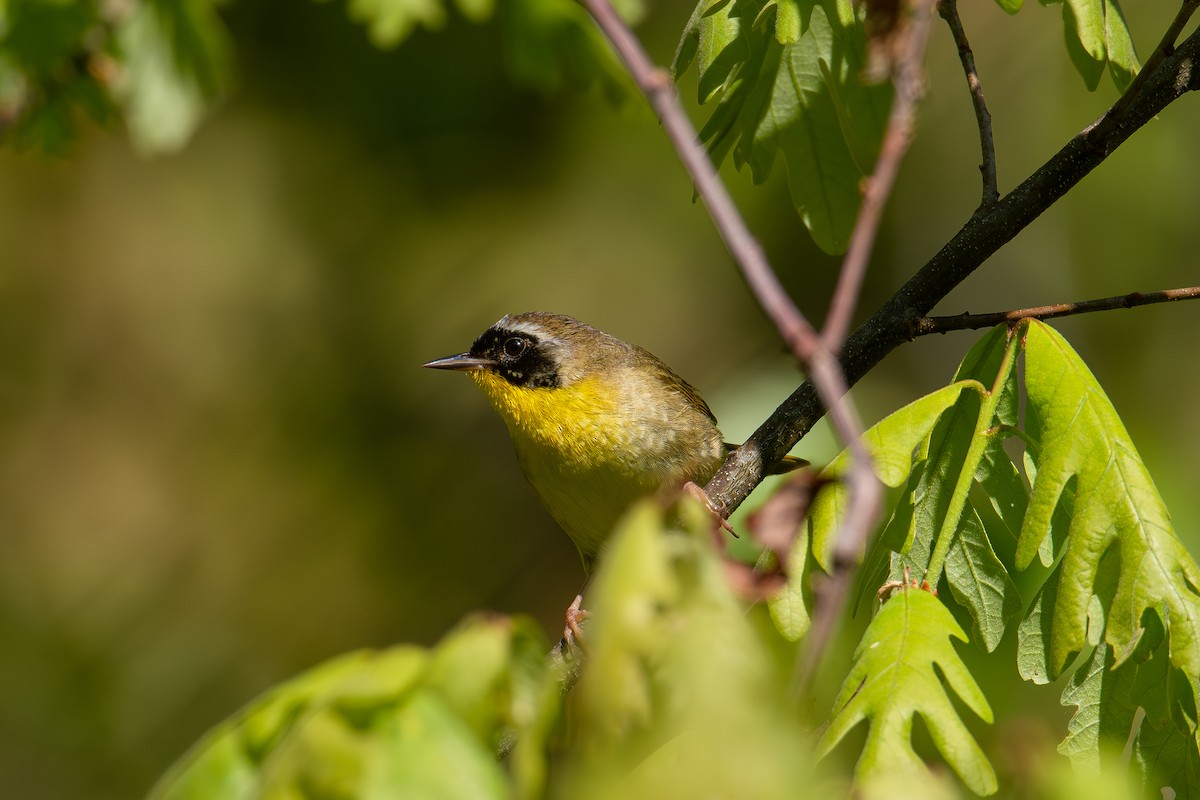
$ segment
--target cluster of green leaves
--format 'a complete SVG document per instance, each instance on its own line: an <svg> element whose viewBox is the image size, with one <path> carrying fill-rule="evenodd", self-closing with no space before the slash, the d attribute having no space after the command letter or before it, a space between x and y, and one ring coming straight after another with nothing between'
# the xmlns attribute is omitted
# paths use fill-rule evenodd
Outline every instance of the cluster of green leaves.
<svg viewBox="0 0 1200 800"><path fill-rule="evenodd" d="M897 411L866 433L881 479L901 491L862 574L863 595L886 589L823 725L804 719L791 697L786 673L806 630L813 578L829 567L847 490L835 479L818 491L791 557L788 586L764 610L735 598L705 512L689 503L680 526L654 501L635 506L613 536L588 595L590 618L581 678L566 697L560 688L569 665L543 656L548 644L531 623L498 618L471 619L432 651L411 647L344 656L280 686L210 734L164 778L153 797L531 797L794 796L802 789L817 796L847 796L853 783L863 797L893 796L898 781L913 795L958 797L957 785L929 770L912 739L918 716L938 752L968 790L983 796L997 791L1000 779L971 728L994 721L992 706L955 643L995 656L1002 638L1017 638L1017 663L1006 668L1035 683L1060 679L1063 705L1077 708L1059 748L1076 770L1038 769L1039 796L1129 797L1163 785L1186 797L1199 792L1196 712L1200 681L1200 572L1173 533L1161 500L1111 404L1078 356L1055 331L1035 321L990 332L967 354L951 384ZM850 733L865 722L868 728L852 775L829 756L855 746ZM846 469L845 453L825 468L831 478ZM1132 743L1131 769L1118 754L1128 738Z"/></svg>
<svg viewBox="0 0 1200 800"><path fill-rule="evenodd" d="M1200 696L1200 571L1173 532L1166 509L1117 414L1087 367L1056 332L1039 322L1026 322L1011 332L1001 326L980 341L964 359L952 384L903 408L866 434L883 482L903 491L862 572L862 592L914 577L950 590L937 599L916 591L900 606L892 600L874 620L858 650L821 748L831 749L858 720L870 719L871 731L856 770L864 781L919 762L910 741L911 716L920 713L940 751L968 788L983 795L996 790L995 774L949 700L948 688L979 718L990 723L993 712L947 641L967 638L955 617L969 621L972 644L991 654L1006 635L1018 637L1017 665L1022 678L1039 684L1064 679L1063 703L1078 708L1059 750L1077 763L1095 767L1113 747L1119 752L1131 732L1137 781L1190 795L1200 790L1197 768L1197 700ZM814 572L830 569L846 488L832 482L815 499L805 533L791 558L792 584L771 603L780 630L791 639L804 635L808 618L808 585ZM846 468L845 454L826 468L834 476ZM1024 354L1023 381L1015 366Z"/></svg>
<svg viewBox="0 0 1200 800"><path fill-rule="evenodd" d="M594 587L586 669L569 697L571 735L564 724L563 662L545 659L549 644L531 622L501 618L471 618L432 650L406 646L339 657L278 687L211 732L164 777L151 796L157 800L192 798L322 797L329 798L440 797L500 798L554 795L585 798L691 796L784 797L812 775L799 723L780 701L785 682L759 631L727 586L710 540L704 511L688 533L666 529L663 508L649 502L634 509L617 535Z"/></svg>
<svg viewBox="0 0 1200 800"><path fill-rule="evenodd" d="M225 30L212 0L139 0L129 3L108 3L97 0L0 0L0 139L61 154L73 140L81 116L105 123L123 119L135 148L146 154L176 150L186 142L209 106L226 89L230 78L230 54Z"/></svg>
<svg viewBox="0 0 1200 800"><path fill-rule="evenodd" d="M0 141L63 155L74 141L82 118L106 125L123 123L135 148L145 156L173 152L185 145L213 104L228 91L232 77L231 50L228 33L217 11L222 0L132 0L120 3L97 0L0 0ZM567 85L601 85L609 95L624 96L629 84L612 53L582 7L570 0L456 0L455 6L465 19L480 23L495 18L503 34L507 70L514 80L550 93ZM445 23L448 11L442 0L348 0L349 17L365 25L374 44L382 49L399 45L419 26L436 29ZM626 17L634 20L643 13L639 0L618 3Z"/></svg>
<svg viewBox="0 0 1200 800"><path fill-rule="evenodd" d="M672 66L676 80L695 61L698 74L698 99L702 104L719 97L714 111L700 133L718 165L732 150L736 166L749 165L755 182L764 182L780 152L785 160L793 203L819 247L831 253L844 251L858 212L861 178L871 170L881 141L891 97L891 84L868 85L863 80L868 56L862 9L856 10L848 0L701 0L686 27Z"/></svg>
<svg viewBox="0 0 1200 800"><path fill-rule="evenodd" d="M547 721L539 716L548 686L543 635L527 621L496 618L469 618L433 652L412 645L347 654L319 666L274 689L210 733L152 790L151 798L210 798L307 797L352 798L394 797L399 787L415 797L503 797L519 787L527 797L542 778L525 751L534 746ZM514 767L511 778L496 762L493 754L504 736L519 736L512 760ZM559 696L555 685L549 684L551 707Z"/></svg>
<svg viewBox="0 0 1200 800"><path fill-rule="evenodd" d="M891 98L891 83L870 83L869 50L864 21L872 4L853 4L848 0L700 0L685 28L672 68L677 80L695 62L700 104L718 99L700 135L718 165L731 151L736 167L748 166L756 184L766 180L779 154L784 160L794 207L820 248L831 253L844 252L859 209L862 178L872 170L881 141ZM1056 0L1063 3L1067 49L1089 89L1095 89L1107 65L1119 91L1128 87L1139 65L1127 25L1117 0ZM1019 10L1024 0L996 0L1010 14Z"/></svg>

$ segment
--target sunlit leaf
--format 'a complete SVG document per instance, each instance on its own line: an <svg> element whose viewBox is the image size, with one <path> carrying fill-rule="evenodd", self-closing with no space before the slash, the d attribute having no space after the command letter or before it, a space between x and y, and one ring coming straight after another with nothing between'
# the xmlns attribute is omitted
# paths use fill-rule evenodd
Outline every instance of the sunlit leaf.
<svg viewBox="0 0 1200 800"><path fill-rule="evenodd" d="M686 531L671 530L661 507L649 502L634 508L615 532L595 578L589 606L592 614L587 631L588 660L574 696L581 757L562 784L564 797L635 800L668 797L784 797L813 782L797 720L780 701L786 681L742 604L733 596L712 546L707 513L687 514Z"/></svg>
<svg viewBox="0 0 1200 800"><path fill-rule="evenodd" d="M1119 92L1125 92L1140 69L1140 64L1124 14L1117 0L1105 0L1105 48L1111 76Z"/></svg>
<svg viewBox="0 0 1200 800"><path fill-rule="evenodd" d="M1028 503L1028 486L1015 465L1004 450L1002 442L998 440L991 443L985 452L984 463L978 473L976 492L972 498L972 506L979 516L991 547L1001 554L1002 562L1012 564L1018 537Z"/></svg>
<svg viewBox="0 0 1200 800"><path fill-rule="evenodd" d="M366 799L400 797L468 797L482 800L507 798L510 794L507 777L495 758L495 752L488 742L480 742L464 719L450 707L439 694L427 688L416 690L399 714L383 719L367 741L370 769L366 770L355 792L338 795L331 792L324 796L361 797ZM312 755L319 756L329 750L323 749Z"/></svg>
<svg viewBox="0 0 1200 800"><path fill-rule="evenodd" d="M348 0L348 13L351 19L366 26L372 43L379 48L391 48L401 43L419 26L437 30L444 24L446 15L443 0Z"/></svg>
<svg viewBox="0 0 1200 800"><path fill-rule="evenodd" d="M883 530L876 539L859 571L859 584L856 591L857 599L855 611L862 607L864 601L874 600L880 587L894 576L903 577L903 566L913 566L902 555L910 552L914 538L913 516L915 509L914 500L924 475L924 470L927 464L926 453L920 447L914 455L913 469L901 493ZM927 551L916 559L926 564L929 555Z"/></svg>
<svg viewBox="0 0 1200 800"><path fill-rule="evenodd" d="M775 27L775 37L777 42L783 45L795 44L799 40L802 34L802 22L800 5L798 0L776 0L775 5L776 12Z"/></svg>
<svg viewBox="0 0 1200 800"><path fill-rule="evenodd" d="M410 646L348 654L314 668L272 690L214 730L168 772L150 795L159 800L180 800L184 798L335 797L377 798L403 796L510 797L513 780L495 760L496 747L504 731L511 727L533 732L532 743L541 746L536 714L518 704L548 703L540 713L556 714L557 694L544 691L546 683L557 679L543 667L544 639L529 622L497 618L469 620L432 652ZM528 752L516 772L521 786L536 788L545 778L530 766ZM527 679L535 669L542 679L536 687Z"/></svg>
<svg viewBox="0 0 1200 800"><path fill-rule="evenodd" d="M864 433L863 441L873 460L877 476L885 485L895 488L904 483L912 469L914 452L928 436L941 414L965 392L977 392L980 388L975 381L951 384L910 403L882 420ZM823 487L814 501L809 516L813 539L813 551L817 561L827 572L831 570L835 539L847 499L847 490L842 482L833 482ZM822 474L831 477L843 475L849 465L849 451L844 451L827 465Z"/></svg>
<svg viewBox="0 0 1200 800"><path fill-rule="evenodd" d="M1103 63L1105 59L1104 12L1105 0L1064 0L1064 15L1069 27L1074 33L1083 51L1093 60Z"/></svg>
<svg viewBox="0 0 1200 800"><path fill-rule="evenodd" d="M927 591L900 588L881 608L864 635L854 655L854 663L835 701L832 717L816 748L819 755L825 755L860 722L867 719L870 728L854 774L861 781L884 775L902 783L906 774L926 771L926 765L913 748L911 738L914 715L920 714L939 752L967 787L978 794L991 794L998 788L995 772L958 713L949 690L983 721L992 722L992 711L985 697L952 645L951 639L968 640L946 608Z"/></svg>
<svg viewBox="0 0 1200 800"><path fill-rule="evenodd" d="M955 599L968 610L972 621L972 637L979 641L987 652L995 650L1009 625L1021 615L1023 608L1018 591L1004 566L994 552L983 529L982 523L974 509L967 508L946 560L946 577Z"/></svg>
<svg viewBox="0 0 1200 800"><path fill-rule="evenodd" d="M790 641L799 641L807 632L811 623L811 581L812 563L809 543L810 527L806 523L801 528L789 555L787 567L788 583L782 590L771 597L768 604L771 617L781 634Z"/></svg>
<svg viewBox="0 0 1200 800"><path fill-rule="evenodd" d="M809 617L805 595L811 558L827 573L831 567L834 547L847 500L847 489L841 481L835 480L824 485L813 500L804 532L798 539L789 557L787 571L790 578L786 587L769 601L772 615L785 638L796 641L806 633ZM886 485L897 488L906 481L913 467L914 452L928 436L939 415L958 398L964 389L977 389L977 384L963 383L944 387L894 412L864 433L864 443L872 456L877 476ZM842 475L849 466L849 452L844 451L828 464L821 474L831 478Z"/></svg>
<svg viewBox="0 0 1200 800"><path fill-rule="evenodd" d="M710 0L697 6L697 13L702 16L688 23L696 26L696 37L684 37L683 42L695 42L698 77L698 98L701 103L705 103L721 90L733 69L750 55L747 37L743 35L743 22L740 14L741 8L732 0ZM677 58L691 58L690 54L677 54Z"/></svg>
<svg viewBox="0 0 1200 800"><path fill-rule="evenodd" d="M587 634L592 655L579 687L580 702L594 729L592 736L619 736L649 723L652 709L650 677L644 660L666 633L664 611L674 603L679 587L671 574L662 511L647 502L633 508L608 543L602 568L593 580L589 593L589 607L600 610L589 623Z"/></svg>
<svg viewBox="0 0 1200 800"><path fill-rule="evenodd" d="M1006 409L1010 403L1007 388L994 398L984 389L996 383L998 372L1006 362L1009 341L1005 328L997 327L979 340L964 357L955 375L955 382L974 386L975 392L963 392L940 416L916 456L925 462L912 496L913 511L903 547L893 556L889 577L894 580L902 579L906 569L914 576L936 583L944 563L930 564L935 556L943 559L955 537L966 507L972 481L979 477L988 448L979 429L994 427L991 420L980 420L983 413L996 417L996 409ZM975 587L959 586L966 593L976 594ZM967 572L955 572L955 579L967 579Z"/></svg>
<svg viewBox="0 0 1200 800"><path fill-rule="evenodd" d="M1192 679L1200 674L1200 571L1174 534L1167 511L1124 426L1094 377L1061 336L1040 322L1027 323L1025 380L1028 397L1027 429L1038 445L1036 454L1037 472L1016 555L1018 567L1025 568L1050 534L1052 517L1071 479L1075 478L1075 503L1059 569L1060 577L1049 630L1048 667L1050 678L1060 673L1070 656L1086 647L1088 611L1102 556L1113 546L1119 554L1120 572L1111 606L1107 610L1106 641L1114 648L1115 664L1122 664L1136 646L1143 632L1140 620L1147 608L1159 614L1168 635L1171 662Z"/></svg>
<svg viewBox="0 0 1200 800"><path fill-rule="evenodd" d="M1093 91L1097 88L1104 71L1105 61L1103 53L1097 56L1088 51L1081 40L1081 34L1076 25L1076 19L1072 14L1069 6L1064 5L1063 17L1064 21L1064 41L1068 55L1088 90Z"/></svg>
<svg viewBox="0 0 1200 800"><path fill-rule="evenodd" d="M1125 92L1141 67L1124 14L1118 0L1041 0L1042 5L1062 4L1064 40L1068 54L1088 89L1092 92L1097 88L1106 65L1119 92ZM1024 0L996 0L1001 8L1010 13L1020 10Z"/></svg>
<svg viewBox="0 0 1200 800"><path fill-rule="evenodd" d="M875 565L882 561L881 547L891 551L888 579L900 580L909 575L936 583L943 568L952 594L973 618L975 638L988 651L993 650L1021 609L1020 597L1008 571L988 540L978 511L970 505L973 491L996 470L1003 476L1014 471L994 432L999 424L1010 424L1016 420L1016 392L1012 377L1009 334L1004 327L997 327L980 339L964 358L955 376L957 382L976 386L976 392L964 392L940 416L925 442L914 454L914 461L922 466L915 484L901 502L908 531L895 530L901 514L895 512L872 558ZM999 388L993 392L982 392L980 382ZM1023 494L1024 488L1019 484L1008 489Z"/></svg>

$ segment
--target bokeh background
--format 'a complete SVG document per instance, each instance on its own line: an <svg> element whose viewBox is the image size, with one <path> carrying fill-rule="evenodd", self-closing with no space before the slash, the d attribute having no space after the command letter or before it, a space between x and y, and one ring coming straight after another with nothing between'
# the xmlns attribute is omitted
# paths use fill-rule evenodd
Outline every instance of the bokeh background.
<svg viewBox="0 0 1200 800"><path fill-rule="evenodd" d="M238 88L178 156L139 159L119 131L86 130L66 157L0 152L0 797L29 798L136 798L205 729L272 684L341 651L406 641L431 643L474 608L533 614L552 635L583 577L574 550L523 485L502 426L463 377L417 369L422 361L465 349L475 334L505 313L538 308L569 313L653 350L704 391L731 440L748 435L799 379L737 275L652 116L635 101L614 105L598 90L537 91L507 79L500 30L451 18L442 32L420 32L394 52L374 49L340 4L244 0L224 8L238 58ZM942 305L943 313L992 310L1195 284L1200 278L1199 102L1186 97L1152 123ZM1174 304L1072 319L1059 324L1092 367L1121 412L1193 553L1200 550L1196 485L1200 446L1200 306ZM1058 7L1031 6L1015 17L975 2L963 7L995 122L1002 191L1009 189L1115 99L1110 81L1088 95L1065 55ZM879 243L863 305L871 310L961 225L978 203L978 141L953 46L940 25L931 44L928 99ZM727 168L733 191L803 309L820 321L838 263L809 244L778 178L759 188ZM974 334L921 339L891 356L854 391L869 422L947 380ZM658 62L668 63L689 5L671 0L653 5L640 32ZM1139 51L1149 53L1173 10L1170 3L1127 4ZM818 463L835 449L820 429L797 449ZM1052 726L1069 715L1041 694Z"/></svg>

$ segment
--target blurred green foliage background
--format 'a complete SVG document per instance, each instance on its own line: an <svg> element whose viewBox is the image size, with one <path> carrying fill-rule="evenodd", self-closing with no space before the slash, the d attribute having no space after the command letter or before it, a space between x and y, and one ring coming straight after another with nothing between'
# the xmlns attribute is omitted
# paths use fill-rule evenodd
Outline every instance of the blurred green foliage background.
<svg viewBox="0 0 1200 800"><path fill-rule="evenodd" d="M633 98L615 106L597 89L546 93L508 79L501 27L450 17L440 33L418 32L396 51L378 51L338 4L245 0L225 6L239 85L177 156L142 159L120 131L87 127L61 157L11 149L0 154L0 773L4 798L137 797L200 733L265 688L324 658L361 646L432 642L473 608L532 613L552 633L583 578L576 553L523 484L503 428L467 381L417 369L421 361L459 351L501 314L538 308L572 314L654 351L703 390L732 441L747 435L799 380L737 275L652 116ZM1200 275L1199 103L1185 97L975 275L940 311L993 310L1195 284ZM1195 486L1200 435L1197 307L1180 304L1076 318L1059 324L1104 384L1145 457L1189 547L1200 550ZM1032 7L1011 18L989 3L963 5L995 123L1002 191L1008 190L1115 99L1111 84L1086 94L1062 47L1059 10ZM929 96L877 250L863 306L872 309L964 222L978 202L978 138L951 39L939 26L929 54ZM736 197L804 310L820 321L838 263L808 242L778 175L761 188L727 169ZM918 341L892 356L854 391L868 422L948 380L971 334ZM667 64L690 7L675 0L654 6L640 32L657 62ZM1149 53L1174 9L1164 2L1126 9L1141 54ZM835 450L822 428L797 450L818 463ZM1045 696L1052 740L1069 716Z"/></svg>

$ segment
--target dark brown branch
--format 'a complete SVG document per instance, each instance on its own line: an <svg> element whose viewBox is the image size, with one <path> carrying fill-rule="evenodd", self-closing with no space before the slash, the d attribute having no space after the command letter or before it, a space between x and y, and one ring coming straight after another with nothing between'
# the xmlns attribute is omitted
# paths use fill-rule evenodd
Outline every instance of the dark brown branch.
<svg viewBox="0 0 1200 800"><path fill-rule="evenodd" d="M979 130L982 155L982 161L980 167L983 185L981 207L985 208L994 204L999 199L997 171L991 117L985 101L972 51L959 15L956 0L938 0L937 6L940 16L947 22L957 47L970 92Z"/></svg>
<svg viewBox="0 0 1200 800"><path fill-rule="evenodd" d="M952 316L921 317L912 321L911 337L954 331L987 328L1003 323L1026 318L1049 319L1085 313L1135 307L1145 305L1191 299L1200 299L1200 286L1144 293L1138 292L1105 298L998 312L975 314L965 313Z"/></svg>
<svg viewBox="0 0 1200 800"><path fill-rule="evenodd" d="M1136 94L1133 86L1110 110L1076 136L1025 181L991 207L978 209L960 230L929 261L848 338L840 356L847 382L853 385L890 352L910 338L910 321L927 313L990 257L1099 165L1132 134L1184 94L1200 88L1200 32L1193 32L1179 47L1142 72ZM735 451L705 488L710 497L725 514L731 513L763 478L762 464L771 464L787 453L825 412L811 382L806 382L784 401L739 450Z"/></svg>

